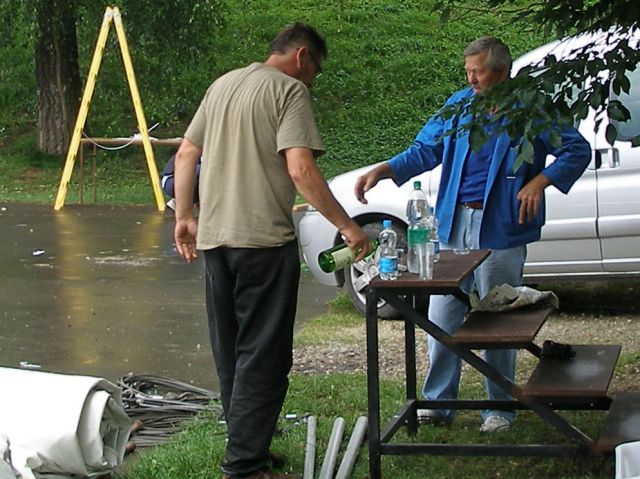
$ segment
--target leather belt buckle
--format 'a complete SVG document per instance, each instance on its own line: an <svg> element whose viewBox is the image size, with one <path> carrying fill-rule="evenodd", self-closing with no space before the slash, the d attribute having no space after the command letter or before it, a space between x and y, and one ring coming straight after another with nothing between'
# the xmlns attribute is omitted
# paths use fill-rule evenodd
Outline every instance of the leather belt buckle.
<svg viewBox="0 0 640 479"><path fill-rule="evenodd" d="M463 206L468 209L483 209L483 203L479 201L475 201L477 202L467 202L463 203Z"/></svg>

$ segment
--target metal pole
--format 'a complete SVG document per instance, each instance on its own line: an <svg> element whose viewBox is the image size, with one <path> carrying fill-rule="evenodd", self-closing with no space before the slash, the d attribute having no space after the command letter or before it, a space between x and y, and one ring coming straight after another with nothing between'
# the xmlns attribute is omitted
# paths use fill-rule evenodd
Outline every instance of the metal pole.
<svg viewBox="0 0 640 479"><path fill-rule="evenodd" d="M318 479L332 479L343 434L345 426L345 420L341 417L335 418L335 420L321 469Z"/></svg>
<svg viewBox="0 0 640 479"><path fill-rule="evenodd" d="M367 425L367 417L361 415L357 420L348 444L343 458L336 475L334 479L347 479L350 477L366 431Z"/></svg>
<svg viewBox="0 0 640 479"><path fill-rule="evenodd" d="M304 472L303 479L313 479L314 477L315 458L316 448L316 431L317 421L316 416L309 416L307 419L307 434L305 450Z"/></svg>

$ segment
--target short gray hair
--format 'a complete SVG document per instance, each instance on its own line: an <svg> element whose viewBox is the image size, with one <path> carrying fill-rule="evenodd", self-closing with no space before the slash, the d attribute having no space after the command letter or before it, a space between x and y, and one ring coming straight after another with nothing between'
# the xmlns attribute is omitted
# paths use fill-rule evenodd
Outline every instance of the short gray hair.
<svg viewBox="0 0 640 479"><path fill-rule="evenodd" d="M488 50L487 65L495 72L501 71L505 67L507 72L510 72L512 64L512 57L508 46L501 40L495 37L489 36L484 36L475 40L468 45L462 53L465 57L482 53Z"/></svg>

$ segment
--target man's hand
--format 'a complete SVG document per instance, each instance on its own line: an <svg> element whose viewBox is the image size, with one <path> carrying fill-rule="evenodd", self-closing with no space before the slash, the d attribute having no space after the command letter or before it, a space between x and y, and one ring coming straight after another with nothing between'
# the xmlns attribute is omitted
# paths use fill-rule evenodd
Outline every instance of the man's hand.
<svg viewBox="0 0 640 479"><path fill-rule="evenodd" d="M367 204L367 201L365 197L365 193L372 189L381 179L388 178L393 178L394 174L387 162L386 162L374 168L357 179L355 185L354 190L356 198L363 204Z"/></svg>
<svg viewBox="0 0 640 479"><path fill-rule="evenodd" d="M368 237L358 224L353 221L351 221L347 226L340 230L340 233L345 237L345 242L350 248L353 251L357 261L361 260L371 252L371 243Z"/></svg>
<svg viewBox="0 0 640 479"><path fill-rule="evenodd" d="M188 219L180 219L176 218L176 223L174 231L174 238L177 250L182 257L189 263L193 262L197 257L196 241L197 229L197 220L192 217Z"/></svg>
<svg viewBox="0 0 640 479"><path fill-rule="evenodd" d="M551 182L543 174L539 174L528 182L517 194L517 198L520 202L519 217L519 224L524 224L533 220L537 215L543 198L544 190Z"/></svg>

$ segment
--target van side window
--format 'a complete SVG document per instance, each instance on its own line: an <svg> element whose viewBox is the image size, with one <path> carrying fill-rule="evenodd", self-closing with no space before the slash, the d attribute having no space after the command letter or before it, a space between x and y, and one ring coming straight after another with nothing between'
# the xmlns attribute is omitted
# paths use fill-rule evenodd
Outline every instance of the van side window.
<svg viewBox="0 0 640 479"><path fill-rule="evenodd" d="M616 128L618 132L618 141L629 141L640 134L640 68L638 68L628 75L631 86L628 94L623 92L617 97L612 92L611 99L617 99L621 101L626 108L630 111L631 117L628 121L622 122L612 120L611 122Z"/></svg>

